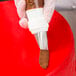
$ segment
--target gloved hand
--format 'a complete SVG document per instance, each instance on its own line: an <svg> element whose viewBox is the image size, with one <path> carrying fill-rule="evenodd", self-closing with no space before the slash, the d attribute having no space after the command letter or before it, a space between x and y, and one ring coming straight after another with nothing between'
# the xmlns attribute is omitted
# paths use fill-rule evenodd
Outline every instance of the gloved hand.
<svg viewBox="0 0 76 76"><path fill-rule="evenodd" d="M24 28L27 28L28 24L27 23L26 10L25 11L26 5L26 1L24 0L14 0L17 10L17 12L19 16L21 19L19 22L20 26ZM44 11L42 12L44 12L44 16L47 22L48 22L48 24L51 19L54 11L55 5L55 0L44 0L44 8L43 6ZM37 3L37 0L34 1Z"/></svg>

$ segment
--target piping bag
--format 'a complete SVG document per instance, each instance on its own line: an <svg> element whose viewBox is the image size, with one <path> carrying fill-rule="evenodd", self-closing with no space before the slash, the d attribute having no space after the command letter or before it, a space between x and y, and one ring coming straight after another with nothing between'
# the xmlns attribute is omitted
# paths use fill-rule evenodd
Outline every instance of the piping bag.
<svg viewBox="0 0 76 76"><path fill-rule="evenodd" d="M48 45L47 36L48 24L44 17L43 12L43 10L44 0L26 0L26 13L28 20L28 27L32 34L34 34L40 48L39 62L40 66L44 69L47 69L49 62L49 56ZM38 2L35 2L36 1Z"/></svg>

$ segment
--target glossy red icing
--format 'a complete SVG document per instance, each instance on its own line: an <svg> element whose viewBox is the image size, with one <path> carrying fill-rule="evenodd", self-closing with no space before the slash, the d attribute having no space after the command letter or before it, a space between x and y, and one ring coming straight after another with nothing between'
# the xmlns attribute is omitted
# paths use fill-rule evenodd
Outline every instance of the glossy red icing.
<svg viewBox="0 0 76 76"><path fill-rule="evenodd" d="M40 50L36 41L34 35L31 34L28 29L24 29L20 27L18 23L19 19L18 14L17 16L16 8L13 1L6 1L4 2L0 2L0 71L0 76L73 76L75 70L74 69L74 43L73 34L69 25L65 19L57 12L55 11L53 15L52 19L49 24L49 29L47 33L48 35L48 41L50 56L49 66L46 70L41 68L39 64L39 54Z"/></svg>

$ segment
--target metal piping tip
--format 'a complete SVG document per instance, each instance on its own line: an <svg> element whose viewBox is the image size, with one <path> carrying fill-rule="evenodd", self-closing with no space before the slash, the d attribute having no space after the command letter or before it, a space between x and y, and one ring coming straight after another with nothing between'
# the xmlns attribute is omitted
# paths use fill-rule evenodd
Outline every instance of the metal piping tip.
<svg viewBox="0 0 76 76"><path fill-rule="evenodd" d="M46 69L48 67L49 63L49 56L48 45L47 36L47 32L40 32L36 34L35 33L35 37L39 45L40 49L40 50L39 63L42 68Z"/></svg>

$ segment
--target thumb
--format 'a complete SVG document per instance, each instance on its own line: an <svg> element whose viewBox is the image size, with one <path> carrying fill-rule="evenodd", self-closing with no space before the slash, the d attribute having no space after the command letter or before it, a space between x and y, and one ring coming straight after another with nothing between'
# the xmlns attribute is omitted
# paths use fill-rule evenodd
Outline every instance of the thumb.
<svg viewBox="0 0 76 76"><path fill-rule="evenodd" d="M28 22L26 18L21 18L21 21L20 19L19 23L21 27L26 29L27 27L28 29Z"/></svg>

